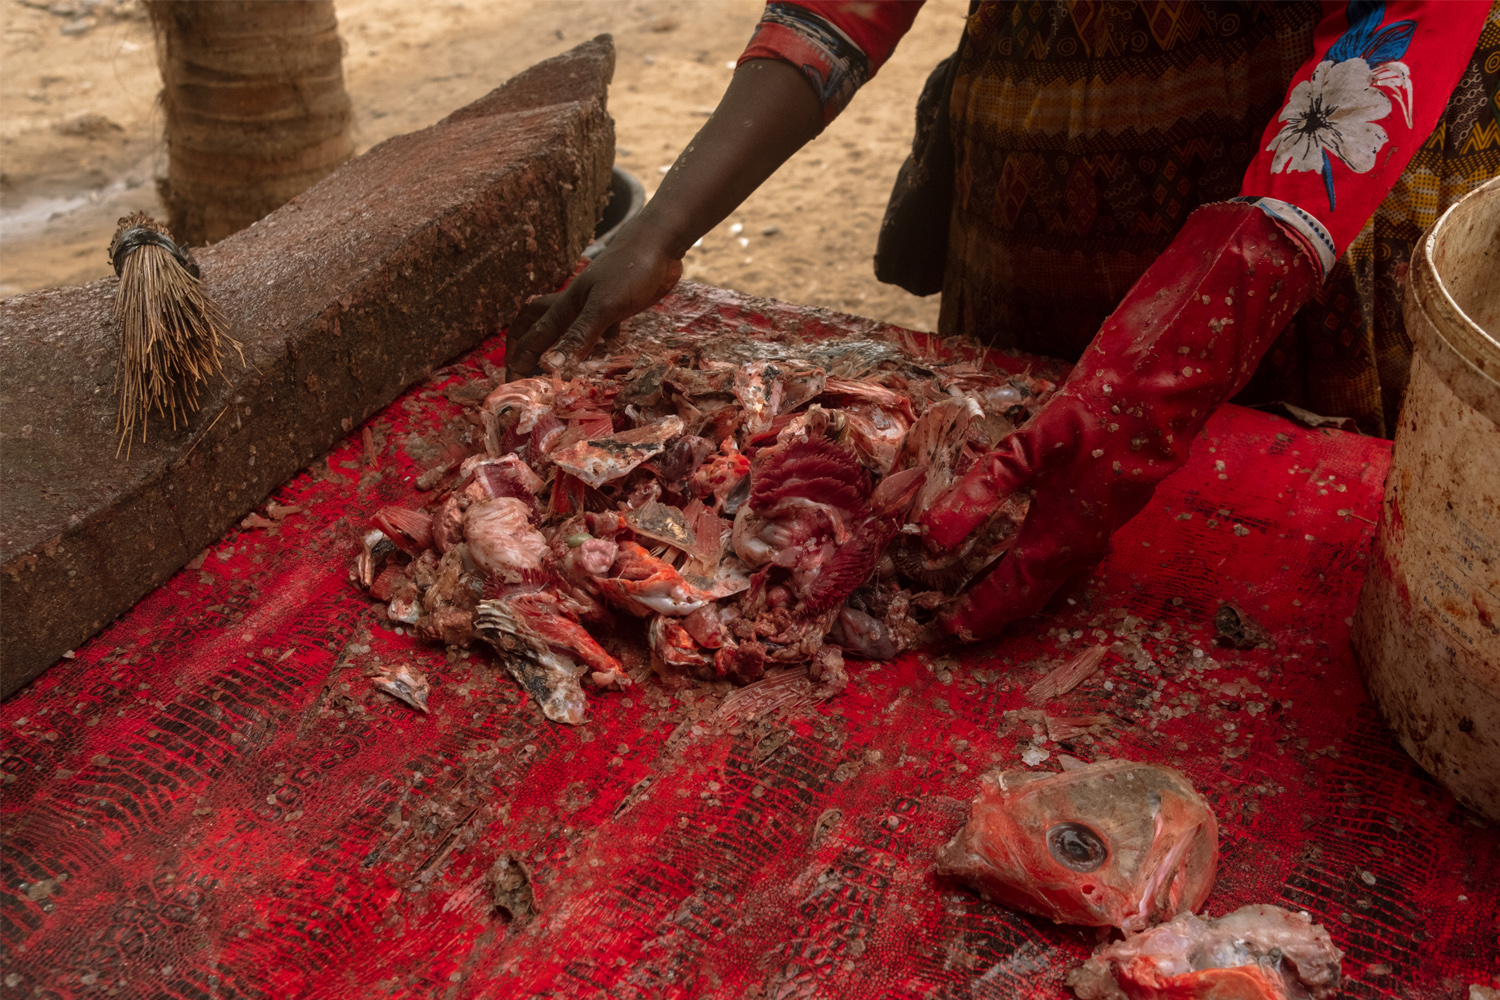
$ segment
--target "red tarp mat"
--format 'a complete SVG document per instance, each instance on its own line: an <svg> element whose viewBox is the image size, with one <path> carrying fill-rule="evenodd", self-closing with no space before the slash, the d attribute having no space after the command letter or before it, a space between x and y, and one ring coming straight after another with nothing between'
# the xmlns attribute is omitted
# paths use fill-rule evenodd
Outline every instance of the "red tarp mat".
<svg viewBox="0 0 1500 1000"><path fill-rule="evenodd" d="M379 505L426 503L414 487L441 428L461 410L441 393L501 359L498 338L392 405L321 463L283 486L273 501L301 509L271 526L235 530L115 624L3 706L4 995L22 997L1067 997L1063 975L1090 951L1094 935L997 908L933 874L933 852L962 822L979 773L1029 756L1124 757L1179 767L1214 803L1223 853L1209 913L1261 900L1311 912L1344 950L1348 997L1460 998L1471 983L1495 986L1500 838L1405 756L1366 700L1349 647L1349 626L1389 457L1389 442L1298 427L1272 416L1226 406L1149 509L1118 534L1115 553L1082 593L988 645L851 667L852 685L837 698L748 718L724 685L669 691L648 677L630 693L591 693L591 720L579 729L547 723L483 650L463 658L396 632L348 576L358 534ZM669 300L654 321L719 323L727 332L782 322L824 332L868 332L870 323L694 290ZM1053 717L1108 713L1115 722L1072 737L1020 715L1028 685L1065 658L1097 642L1113 646L1101 670L1046 708ZM486 875L503 855L529 868L540 913L523 927L497 916ZM430 717L375 691L363 671L376 662L413 661L433 679ZM1212 618L1230 600L1270 632L1275 648L1239 651L1216 644Z"/></svg>

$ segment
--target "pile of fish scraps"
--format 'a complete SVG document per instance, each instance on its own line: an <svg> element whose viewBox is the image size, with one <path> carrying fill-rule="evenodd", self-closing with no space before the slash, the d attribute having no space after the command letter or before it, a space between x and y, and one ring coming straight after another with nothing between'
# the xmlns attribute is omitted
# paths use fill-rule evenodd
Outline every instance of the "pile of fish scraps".
<svg viewBox="0 0 1500 1000"><path fill-rule="evenodd" d="M378 510L355 563L355 577L397 622L432 640L461 646L484 639L550 720L579 725L585 718L584 678L602 690L628 687L629 648L647 647L654 670L675 684L689 678L751 683L778 669L802 670L822 698L845 687L844 655L881 660L936 639L939 612L1008 549L1030 503L1014 496L956 550L927 545L917 521L972 464L1033 415L1056 387L1045 379L996 371L967 360L941 359L914 345L875 339L817 340L747 328L736 337L643 327L550 375L499 384L477 405L469 449L428 508Z"/></svg>

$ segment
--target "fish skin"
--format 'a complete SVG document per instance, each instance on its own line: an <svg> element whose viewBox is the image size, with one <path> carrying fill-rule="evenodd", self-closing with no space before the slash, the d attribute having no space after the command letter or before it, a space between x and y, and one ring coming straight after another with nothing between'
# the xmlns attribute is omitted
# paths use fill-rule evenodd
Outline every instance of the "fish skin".
<svg viewBox="0 0 1500 1000"><path fill-rule="evenodd" d="M559 449L550 456L556 465L596 489L628 474L644 462L663 452L667 442L681 434L685 426L680 417L668 416L646 426L608 436L574 443Z"/></svg>
<svg viewBox="0 0 1500 1000"><path fill-rule="evenodd" d="M734 374L733 392L745 415L745 424L752 437L767 430L776 416L781 412L784 398L784 387L781 379L782 371L775 363L768 362L759 364L747 364Z"/></svg>
<svg viewBox="0 0 1500 1000"><path fill-rule="evenodd" d="M675 672L684 670L700 677L713 678L713 657L704 652L696 640L681 624L681 620L656 613L648 624L648 641L654 660L659 660L663 666Z"/></svg>
<svg viewBox="0 0 1500 1000"><path fill-rule="evenodd" d="M392 666L384 666L370 678L373 686L385 693L402 701L425 714L429 713L428 702L430 691L430 683L424 674L405 663Z"/></svg>
<svg viewBox="0 0 1500 1000"><path fill-rule="evenodd" d="M687 522L681 509L651 499L640 506L625 513L625 519L636 535L668 544L685 551L691 550L697 543L696 533Z"/></svg>
<svg viewBox="0 0 1500 1000"><path fill-rule="evenodd" d="M1341 950L1334 945L1328 931L1303 912L1292 912L1271 904L1250 904L1217 919L1202 919L1189 912L1127 939L1103 944L1088 961L1068 974L1067 982L1081 1000L1286 1000L1290 997L1329 1000L1341 986Z"/></svg>
<svg viewBox="0 0 1500 1000"><path fill-rule="evenodd" d="M474 620L474 630L494 647L502 662L517 682L535 700L548 720L578 726L584 722L587 703L580 681L586 669L565 652L559 651L531 629L524 608L512 606L511 600L503 597L482 602L478 606ZM519 593L513 597L525 597L530 595Z"/></svg>
<svg viewBox="0 0 1500 1000"><path fill-rule="evenodd" d="M531 508L526 502L512 497L501 497L469 506L464 515L464 537L474 562L489 576L505 578L540 569L548 551L547 538L530 526Z"/></svg>
<svg viewBox="0 0 1500 1000"><path fill-rule="evenodd" d="M517 412L517 430L521 433L529 433L535 426L538 419L553 408L555 392L551 378L535 377L500 384L486 398L480 406L480 411L499 416L513 410Z"/></svg>
<svg viewBox="0 0 1500 1000"><path fill-rule="evenodd" d="M397 548L386 534L376 527L363 533L361 540L361 550L356 559L355 572L358 582L367 589L372 586L386 557Z"/></svg>
<svg viewBox="0 0 1500 1000"><path fill-rule="evenodd" d="M403 507L387 506L378 510L372 517L372 527L381 531L398 547L408 554L415 556L432 545L433 541L432 517L424 511L414 511Z"/></svg>
<svg viewBox="0 0 1500 1000"><path fill-rule="evenodd" d="M1111 759L1066 772L1010 771L982 774L968 823L938 853L938 871L971 885L988 899L1063 923L1117 927L1130 933L1200 907L1213 885L1217 861L1217 823L1206 801L1179 772L1169 768ZM1064 866L1048 848L1048 831L1061 824L1081 824L1103 841L1108 855L1094 871L1079 871Z"/></svg>
<svg viewBox="0 0 1500 1000"><path fill-rule="evenodd" d="M616 559L608 576L595 577L594 583L613 604L640 617L648 617L654 613L677 617L686 616L702 608L714 599L711 595L696 588L669 565L655 558L639 544L632 541L619 542Z"/></svg>
<svg viewBox="0 0 1500 1000"><path fill-rule="evenodd" d="M450 494L439 505L433 516L432 523L432 530L434 545L440 554L445 554L455 546L463 541L463 519L464 511L457 497Z"/></svg>
<svg viewBox="0 0 1500 1000"><path fill-rule="evenodd" d="M843 410L851 444L862 462L873 471L883 475L889 474L895 466L901 444L913 422L903 416L893 417L891 413L876 404L856 403Z"/></svg>
<svg viewBox="0 0 1500 1000"><path fill-rule="evenodd" d="M966 398L950 397L930 407L910 427L897 451L893 469L926 468L929 475L914 504L913 520L919 517L949 487L957 472L963 443L973 416L971 402Z"/></svg>

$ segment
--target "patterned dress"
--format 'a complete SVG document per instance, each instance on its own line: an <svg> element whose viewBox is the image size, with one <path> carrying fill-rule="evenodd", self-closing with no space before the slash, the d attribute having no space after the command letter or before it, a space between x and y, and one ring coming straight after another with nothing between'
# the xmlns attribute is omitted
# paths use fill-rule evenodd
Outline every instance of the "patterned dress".
<svg viewBox="0 0 1500 1000"><path fill-rule="evenodd" d="M1406 382L1412 347L1401 318L1402 281L1416 239L1452 202L1500 171L1500 3L1457 2L1418 7L1397 3L1125 2L986 0L967 19L949 111L957 167L939 330L1000 347L1059 357L1077 357L1127 291L1199 205L1243 196L1297 231L1326 274L1324 286L1271 347L1239 402L1287 402L1324 414L1352 417L1366 433L1389 435ZM744 58L778 57L800 65L820 91L830 121L884 60L915 14L914 5L807 1L771 4Z"/></svg>

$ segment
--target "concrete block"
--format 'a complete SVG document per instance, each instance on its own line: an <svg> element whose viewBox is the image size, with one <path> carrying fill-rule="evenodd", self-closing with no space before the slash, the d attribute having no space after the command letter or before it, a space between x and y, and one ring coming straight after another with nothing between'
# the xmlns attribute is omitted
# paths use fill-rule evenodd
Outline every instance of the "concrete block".
<svg viewBox="0 0 1500 1000"><path fill-rule="evenodd" d="M605 96L613 65L612 42L605 35L528 71L434 127L385 141L247 230L196 252L206 284L227 315L247 361L226 357L226 378L209 383L201 409L183 429L153 426L147 443L135 442L128 461L116 453L114 377L117 334L111 315L115 279L15 296L0 305L0 696L10 694L139 600L249 512L269 492L406 388L509 322L528 296L560 285L589 241L607 195L615 145Z"/></svg>
<svg viewBox="0 0 1500 1000"><path fill-rule="evenodd" d="M487 95L451 113L444 121L453 122L526 108L539 107L557 103L599 101L602 105L615 68L615 51L610 36L602 35L563 54L533 65Z"/></svg>

